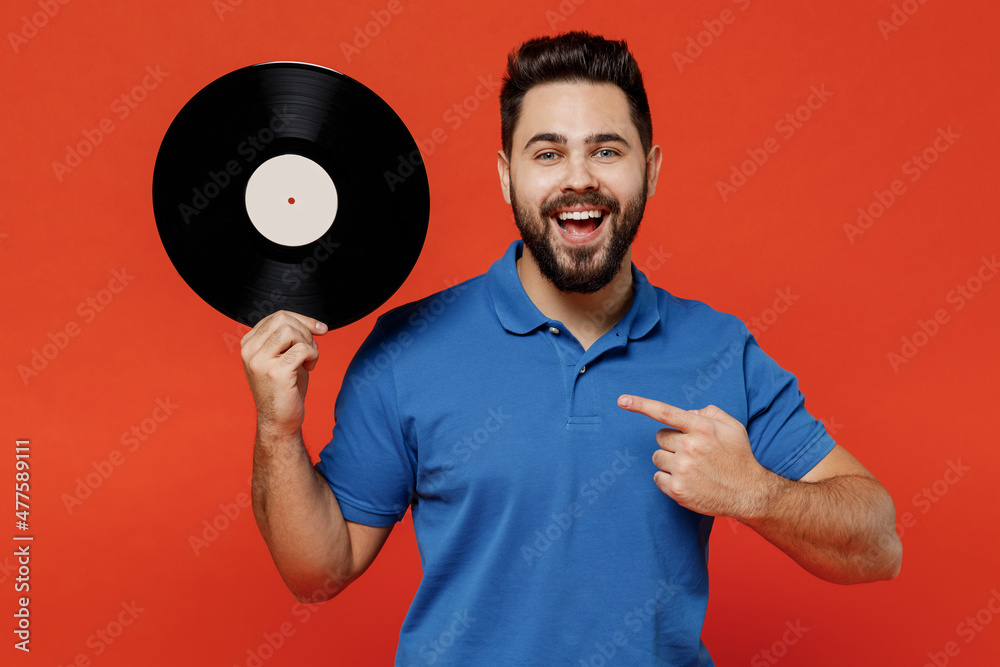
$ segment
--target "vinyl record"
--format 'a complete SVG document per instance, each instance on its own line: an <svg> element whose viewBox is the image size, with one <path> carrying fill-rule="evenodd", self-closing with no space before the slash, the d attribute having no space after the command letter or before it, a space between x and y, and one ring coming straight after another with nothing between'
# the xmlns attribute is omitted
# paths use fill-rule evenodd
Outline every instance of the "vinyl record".
<svg viewBox="0 0 1000 667"><path fill-rule="evenodd" d="M385 102L362 84L339 72L306 63L272 62L239 69L219 78L197 93L179 112L162 139L153 174L153 211L164 249L180 275L203 300L227 316L250 326L275 310L288 310L315 317L333 328L352 323L377 309L399 288L415 264L426 236L429 211L428 182L418 148L403 122Z"/></svg>

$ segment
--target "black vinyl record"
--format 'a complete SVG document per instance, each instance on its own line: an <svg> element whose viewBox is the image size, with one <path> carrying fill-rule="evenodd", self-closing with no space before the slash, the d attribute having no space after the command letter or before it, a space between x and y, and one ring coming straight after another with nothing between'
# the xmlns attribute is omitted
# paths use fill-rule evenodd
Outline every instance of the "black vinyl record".
<svg viewBox="0 0 1000 667"><path fill-rule="evenodd" d="M377 94L342 73L307 63L273 62L242 68L217 79L197 93L179 112L164 136L156 159L152 187L154 216L165 251L181 276L203 300L227 316L250 326L275 310L288 310L315 317L334 329L369 315L393 295L414 267L426 235L429 213L428 181L418 148L403 122Z"/></svg>

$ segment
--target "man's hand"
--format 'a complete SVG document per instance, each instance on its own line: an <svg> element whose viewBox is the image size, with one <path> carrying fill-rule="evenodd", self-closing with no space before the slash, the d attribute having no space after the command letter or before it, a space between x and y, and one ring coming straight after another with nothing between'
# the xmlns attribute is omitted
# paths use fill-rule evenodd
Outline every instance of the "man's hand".
<svg viewBox="0 0 1000 667"><path fill-rule="evenodd" d="M647 415L672 428L659 429L655 438L660 447L653 455L653 462L660 470L653 475L657 487L684 507L705 515L734 517L759 533L814 575L835 583L848 584L896 578L900 569L902 546L895 532L895 513L891 497L875 478L839 445L817 465L819 481L807 482L788 480L762 467L753 455L744 426L715 405L689 411L641 397L621 395L617 402L622 408Z"/></svg>
<svg viewBox="0 0 1000 667"><path fill-rule="evenodd" d="M241 341L241 353L247 378L257 409L257 432L255 440L251 494L254 516L278 571L299 602L315 603L336 595L364 572L374 559L391 531L391 526L377 527L346 521L330 485L314 467L302 440L301 428L304 418L304 402L309 374L317 365L319 354L314 336L325 334L329 328L313 318L285 311L278 311L260 321Z"/></svg>
<svg viewBox="0 0 1000 667"><path fill-rule="evenodd" d="M318 363L318 346L313 337L327 332L327 327L313 318L285 311L278 311L261 320L241 341L241 353L245 372L257 409L258 428L277 438L299 434L304 418L304 400L308 383L308 375Z"/></svg>
<svg viewBox="0 0 1000 667"><path fill-rule="evenodd" d="M652 456L653 463L660 469L654 475L654 481L658 488L686 508L705 515L734 517L740 520L755 517L765 510L769 494L774 487L773 473L761 466L752 453L747 433L743 424L714 405L696 410L684 410L659 401L624 394L617 400L620 407L649 416L671 428L659 429L655 439L660 448Z"/></svg>

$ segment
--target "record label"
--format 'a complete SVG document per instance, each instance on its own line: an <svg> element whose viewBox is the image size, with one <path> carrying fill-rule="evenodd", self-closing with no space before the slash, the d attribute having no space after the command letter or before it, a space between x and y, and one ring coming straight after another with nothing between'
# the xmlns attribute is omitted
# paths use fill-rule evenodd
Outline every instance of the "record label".
<svg viewBox="0 0 1000 667"><path fill-rule="evenodd" d="M328 231L335 218L337 209L337 192L334 182L322 167L308 158L293 154L285 154L268 159L253 172L247 183L245 203L248 215L255 228L270 241L285 246L301 246L318 240Z"/></svg>

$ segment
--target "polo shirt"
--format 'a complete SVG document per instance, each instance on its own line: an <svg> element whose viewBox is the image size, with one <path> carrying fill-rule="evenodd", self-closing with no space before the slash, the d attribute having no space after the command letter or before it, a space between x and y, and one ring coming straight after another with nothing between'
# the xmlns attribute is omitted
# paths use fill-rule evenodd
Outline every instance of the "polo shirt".
<svg viewBox="0 0 1000 667"><path fill-rule="evenodd" d="M586 350L561 322L544 316L525 293L514 264L523 251L520 239L485 274L381 315L349 366L336 402L333 438L322 450L316 468L331 485L346 520L373 526L391 526L411 510L423 576L400 631L395 665L713 665L700 637L708 599L708 541L714 518L685 509L654 485L657 422L616 406L623 392L655 399L689 410L715 404L746 425L754 455L765 468L790 479L799 479L835 446L823 425L806 411L796 378L765 354L740 319L651 285L633 263L634 298L625 316ZM595 326L606 315L594 312Z"/></svg>

